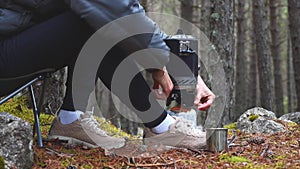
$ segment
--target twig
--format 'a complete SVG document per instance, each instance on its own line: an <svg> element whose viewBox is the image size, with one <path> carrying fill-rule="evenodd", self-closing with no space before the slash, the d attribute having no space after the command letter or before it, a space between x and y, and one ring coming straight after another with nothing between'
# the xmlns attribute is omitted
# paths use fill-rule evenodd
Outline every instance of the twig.
<svg viewBox="0 0 300 169"><path fill-rule="evenodd" d="M51 152L55 154L60 157L66 157L70 158L75 155L73 154L68 155L60 152L58 152L52 149L45 147L46 150Z"/></svg>
<svg viewBox="0 0 300 169"><path fill-rule="evenodd" d="M109 166L105 166L105 168L114 169L116 169L112 166L108 165Z"/></svg>
<svg viewBox="0 0 300 169"><path fill-rule="evenodd" d="M267 144L264 149L260 155L262 158L264 156L267 151L268 151L269 147Z"/></svg>
<svg viewBox="0 0 300 169"><path fill-rule="evenodd" d="M159 158L163 160L163 162L167 163L167 162L163 157L162 159L161 155L158 155Z"/></svg>
<svg viewBox="0 0 300 169"><path fill-rule="evenodd" d="M188 148L186 149L196 154L193 156L196 156L200 154L202 154L201 151L193 149Z"/></svg>
<svg viewBox="0 0 300 169"><path fill-rule="evenodd" d="M133 156L131 159L132 163L133 161L134 167L138 167L136 165L135 158Z"/></svg>
<svg viewBox="0 0 300 169"><path fill-rule="evenodd" d="M181 161L182 160L178 160L171 162L167 163L163 163L151 164L134 164L125 162L126 164L127 165L131 167L156 167L165 166L176 165L176 163Z"/></svg>
<svg viewBox="0 0 300 169"><path fill-rule="evenodd" d="M175 159L173 159L174 169L177 169L176 163Z"/></svg>

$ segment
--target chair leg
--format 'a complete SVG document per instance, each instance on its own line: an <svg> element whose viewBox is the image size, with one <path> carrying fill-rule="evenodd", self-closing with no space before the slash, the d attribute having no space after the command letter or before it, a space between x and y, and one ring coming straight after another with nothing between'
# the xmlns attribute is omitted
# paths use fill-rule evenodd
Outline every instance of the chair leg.
<svg viewBox="0 0 300 169"><path fill-rule="evenodd" d="M30 86L31 85L35 82L39 80L39 77L36 77L36 78L27 83L16 90L2 99L0 101L0 105L4 103L8 100L13 97L19 93L23 90Z"/></svg>
<svg viewBox="0 0 300 169"><path fill-rule="evenodd" d="M39 116L39 111L37 105L35 96L34 92L33 87L31 84L29 87L31 99L33 104L34 120L35 120L34 125L35 130L34 131L36 130L37 134L38 143L40 147L43 147L42 138L40 129ZM34 136L35 131L33 134Z"/></svg>

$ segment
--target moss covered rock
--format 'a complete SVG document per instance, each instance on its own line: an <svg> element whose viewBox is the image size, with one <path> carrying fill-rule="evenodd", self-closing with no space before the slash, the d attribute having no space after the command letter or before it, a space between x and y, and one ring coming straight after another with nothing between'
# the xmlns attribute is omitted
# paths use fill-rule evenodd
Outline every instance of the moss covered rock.
<svg viewBox="0 0 300 169"><path fill-rule="evenodd" d="M237 128L241 130L242 132L251 133L264 133L269 134L286 131L285 130L285 126L280 123L276 122L277 118L276 119L275 113L272 112L267 110L260 107L256 107L246 111L245 113L241 115L237 122Z"/></svg>

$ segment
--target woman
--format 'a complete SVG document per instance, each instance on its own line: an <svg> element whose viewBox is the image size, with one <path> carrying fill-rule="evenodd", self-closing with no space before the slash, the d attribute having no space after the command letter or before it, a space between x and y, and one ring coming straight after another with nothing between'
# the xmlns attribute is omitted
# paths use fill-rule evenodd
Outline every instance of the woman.
<svg viewBox="0 0 300 169"><path fill-rule="evenodd" d="M154 32L130 37L112 47L100 64L97 74L110 90L113 75L118 65L131 54L142 49L153 48L160 49L161 53L140 57L156 68L148 70L152 75L155 84L160 86L163 90L163 94L167 97L173 88L173 84L164 66L169 62L169 49L163 40L164 36L156 25L145 15L144 10L137 0L117 0L113 2L108 0L68 0L64 2L60 0L6 0L0 2L0 78L14 77L29 74L45 68L52 68L59 69L68 65L68 75L66 95L58 117L54 121L49 134L49 138L55 138L67 140L71 143L80 143L92 147L100 146L107 149L120 147L124 145L125 140L108 136L100 129L90 113L84 113L88 98L88 93L94 84L95 79L91 78L80 81L84 87L77 91L85 91L78 94L72 92L72 80L77 57L86 41L101 27L122 17L136 14L138 19L129 28L119 27L129 32L131 28L139 30L139 25L145 26ZM166 111L157 107L157 111L151 112L153 120L137 112L138 116L160 141L158 142L166 145L193 148L199 148L205 144L205 134L189 125L182 119L176 119L168 115ZM129 91L130 101L134 108L143 111L151 107L148 98L151 90L145 82L140 72L131 80L131 86L134 90ZM215 97L199 76L198 81L195 105L201 110L206 110L212 103ZM119 35L111 33L108 38L117 39ZM75 105L73 99L80 98L80 105ZM138 67L133 59L129 64L133 67Z"/></svg>

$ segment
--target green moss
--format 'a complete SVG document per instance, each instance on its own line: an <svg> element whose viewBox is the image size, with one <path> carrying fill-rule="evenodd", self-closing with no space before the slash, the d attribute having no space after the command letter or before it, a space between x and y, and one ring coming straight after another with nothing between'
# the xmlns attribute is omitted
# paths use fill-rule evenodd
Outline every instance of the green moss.
<svg viewBox="0 0 300 169"><path fill-rule="evenodd" d="M0 106L0 112L6 112L21 118L26 121L30 123L32 123L34 122L33 117L32 109L29 109L27 103L27 97L25 96L21 96L19 97L15 97L7 101L5 104L1 105Z"/></svg>
<svg viewBox="0 0 300 169"><path fill-rule="evenodd" d="M55 117L53 115L45 114L41 113L40 116L39 121L40 119L40 123L41 131L44 137L45 136L46 138L46 134L47 136L49 130L50 130L52 122L53 121Z"/></svg>
<svg viewBox="0 0 300 169"><path fill-rule="evenodd" d="M93 166L89 164L84 164L86 165L83 165L79 168L86 169L93 169L94 167Z"/></svg>
<svg viewBox="0 0 300 169"><path fill-rule="evenodd" d="M120 137L124 138L128 138L132 140L137 140L138 138L131 135L123 131L115 126L111 123L107 121L103 118L102 118L95 116L95 118L99 123L100 125L99 126L101 129L106 131L108 135Z"/></svg>
<svg viewBox="0 0 300 169"><path fill-rule="evenodd" d="M22 119L27 122L29 122L32 126L34 123L34 118L33 111L28 105L28 101L26 96L21 96L19 97L15 97L7 101L5 104L1 105L0 106L0 112L6 112L18 117ZM51 126L51 124L54 118L54 116L52 115L41 113L39 118L42 134L47 134Z"/></svg>
<svg viewBox="0 0 300 169"><path fill-rule="evenodd" d="M294 122L289 122L288 125L290 127L294 127L298 126L298 124Z"/></svg>
<svg viewBox="0 0 300 169"><path fill-rule="evenodd" d="M5 167L5 162L2 156L0 156L0 169L4 169Z"/></svg>
<svg viewBox="0 0 300 169"><path fill-rule="evenodd" d="M287 126L289 131L290 129L291 131L296 129L300 126L296 123L294 122L288 122Z"/></svg>
<svg viewBox="0 0 300 169"><path fill-rule="evenodd" d="M229 158L226 160L229 162L252 162L246 158L238 156L233 156Z"/></svg>
<svg viewBox="0 0 300 169"><path fill-rule="evenodd" d="M285 162L283 161L280 161L276 162L276 163L274 168L277 169L285 168L286 166Z"/></svg>
<svg viewBox="0 0 300 169"><path fill-rule="evenodd" d="M254 165L253 163L249 163L244 167L241 168L246 169L269 169L274 167L267 164L258 164Z"/></svg>
<svg viewBox="0 0 300 169"><path fill-rule="evenodd" d="M45 168L47 165L44 163L40 161L38 161L37 164L39 166L42 168Z"/></svg>
<svg viewBox="0 0 300 169"><path fill-rule="evenodd" d="M231 129L236 129L236 124L238 123L235 122L227 125L224 125L224 128Z"/></svg>
<svg viewBox="0 0 300 169"><path fill-rule="evenodd" d="M70 154L76 154L76 150L74 149L63 149L61 150L63 153Z"/></svg>
<svg viewBox="0 0 300 169"><path fill-rule="evenodd" d="M251 121L252 122L258 118L259 118L259 115L253 114L252 114L248 117L249 121Z"/></svg>
<svg viewBox="0 0 300 169"><path fill-rule="evenodd" d="M286 154L283 154L278 156L274 159L279 160L286 160L287 157Z"/></svg>
<svg viewBox="0 0 300 169"><path fill-rule="evenodd" d="M223 154L221 154L219 158L221 162L222 161L235 163L238 162L251 162L251 160L246 159L248 158L237 156L232 156L227 153Z"/></svg>
<svg viewBox="0 0 300 169"><path fill-rule="evenodd" d="M69 160L65 159L63 160L61 160L61 166L63 166L65 168L69 166L71 164Z"/></svg>

